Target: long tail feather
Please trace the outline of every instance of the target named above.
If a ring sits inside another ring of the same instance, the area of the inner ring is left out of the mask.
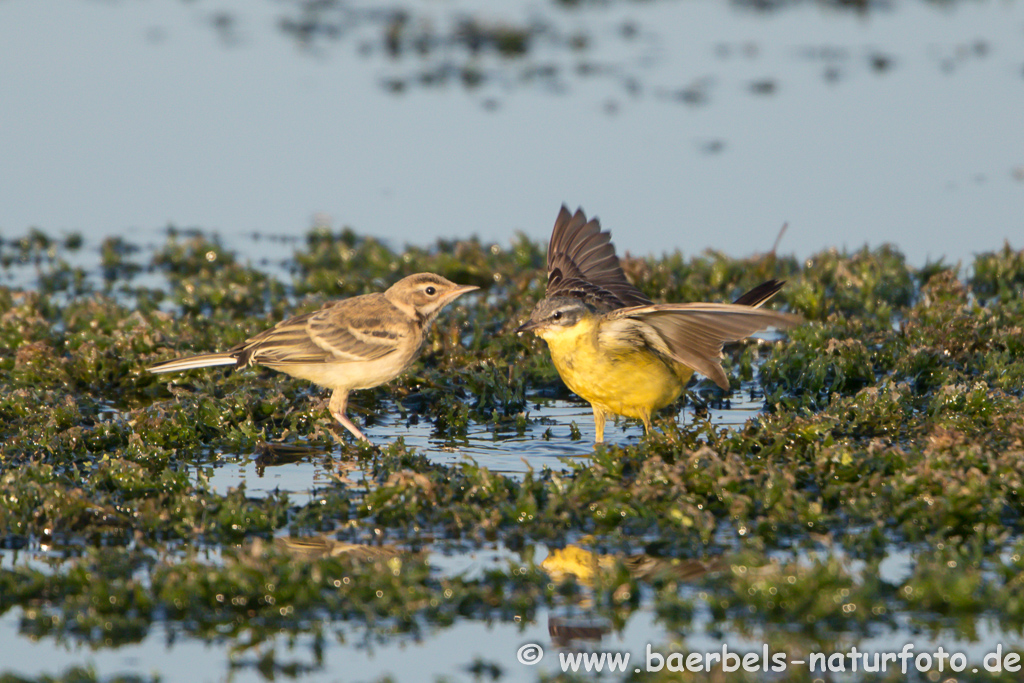
[[[148,371],[154,373],[176,372],[196,368],[229,365],[237,365],[237,359],[234,355],[226,353],[220,353],[216,354],[204,354],[186,357],[157,364],[149,367]]]
[[[772,279],[759,285],[737,298],[733,303],[739,305],[745,305],[756,308],[761,306],[776,294],[786,282],[775,279]]]

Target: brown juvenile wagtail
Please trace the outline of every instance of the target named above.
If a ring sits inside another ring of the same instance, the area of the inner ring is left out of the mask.
[[[516,332],[532,331],[547,342],[554,365],[569,389],[592,404],[597,443],[603,442],[606,416],[616,414],[640,419],[649,434],[652,414],[677,399],[695,370],[710,378],[726,391],[730,385],[720,362],[724,342],[738,341],[767,326],[788,327],[801,321],[798,316],[760,309],[785,283],[773,279],[752,289],[731,304],[713,303],[655,304],[626,279],[607,232],[602,232],[597,218],[588,221],[581,209],[572,216],[563,204],[554,226],[547,253],[548,280],[545,297]]]
[[[169,361],[149,367],[149,372],[162,373],[212,366],[233,365],[237,368],[260,364],[333,390],[328,409],[339,423],[360,440],[368,440],[345,414],[348,396],[352,390],[372,388],[392,380],[408,368],[420,354],[429,327],[441,310],[460,295],[479,288],[471,285],[458,285],[437,274],[421,273],[403,278],[382,293],[373,293],[326,303],[317,311],[290,318],[222,353],[196,355]]]

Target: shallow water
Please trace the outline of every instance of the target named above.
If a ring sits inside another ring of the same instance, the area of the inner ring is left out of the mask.
[[[491,471],[513,476],[523,475],[529,468],[538,473],[545,468],[557,471],[568,470],[570,462],[584,462],[593,452],[594,427],[591,409],[586,403],[552,400],[533,400],[528,415],[531,420],[523,435],[499,435],[478,424],[472,424],[466,440],[455,442],[437,438],[432,423],[425,421],[412,425],[391,419],[386,415],[378,416],[373,425],[363,430],[372,443],[382,445],[400,436],[406,444],[436,463],[448,465],[472,460]],[[296,462],[263,468],[257,465],[255,455],[220,454],[203,466],[211,488],[221,493],[244,484],[248,496],[258,496],[277,491],[287,492],[292,503],[303,505],[315,494],[315,489],[330,482],[346,459],[340,448],[334,448],[332,464],[326,465],[323,455],[311,454]],[[716,426],[739,427],[761,410],[764,398],[752,398],[749,392],[739,391],[727,407],[709,407],[706,419]],[[639,442],[644,430],[638,421],[619,418],[618,423],[610,421],[606,428],[606,443],[620,445]],[[687,404],[676,417],[681,425],[692,424],[696,418],[692,406]],[[357,483],[361,478],[361,472],[357,469],[341,473]],[[571,433],[574,423],[581,436],[573,440]]]
[[[386,674],[398,681],[419,681],[442,676],[451,681],[478,680],[471,671],[475,664],[499,668],[502,681],[535,681],[540,674],[553,675],[560,671],[559,653],[592,652],[629,652],[631,670],[648,667],[648,650],[658,654],[708,652],[759,653],[778,634],[756,631],[747,635],[712,632],[709,610],[699,602],[692,629],[682,641],[659,623],[652,604],[638,610],[618,629],[583,605],[540,609],[533,619],[487,622],[462,618],[446,629],[426,625],[419,636],[370,634],[340,622],[324,622],[322,641],[310,635],[289,636],[263,643],[258,649],[229,653],[225,643],[199,641],[177,633],[171,625],[156,623],[139,643],[94,650],[68,643],[56,645],[48,638],[37,640],[18,635],[19,620],[15,611],[0,617],[0,652],[5,672],[31,676],[62,671],[71,666],[91,666],[104,677],[116,674],[157,675],[164,681],[263,681],[272,676],[262,671],[260,663],[269,652],[278,667],[294,667],[291,674],[301,681],[373,681]],[[912,643],[914,655],[927,652],[963,653],[969,670],[981,671],[986,656],[1001,646],[1005,650],[1024,646],[1024,641],[981,623],[973,639],[926,635],[902,618],[902,633],[860,638],[856,649],[862,653],[893,653]],[[516,554],[499,548],[459,554],[430,553],[430,561],[438,573],[473,575],[487,566],[516,560]],[[769,646],[770,653],[784,652],[788,666],[797,669],[809,666],[807,645],[796,638],[788,647]],[[907,572],[908,554],[897,551],[882,564],[881,578],[896,582]],[[520,647],[542,648],[545,654],[536,665],[527,666],[516,660]],[[828,654],[851,651],[839,643]],[[538,545],[539,561],[548,550]],[[566,633],[578,634],[566,641]]]
[[[345,226],[401,244],[475,235],[506,245],[515,230],[543,239],[562,201],[600,215],[621,249],[639,253],[716,248],[737,257],[769,249],[780,225],[791,225],[781,249],[802,257],[826,247],[896,242],[913,263],[944,257],[953,262],[1018,239],[1024,206],[1024,139],[1019,114],[1024,108],[1024,6],[1015,2],[937,3],[922,2],[842,4],[689,2],[540,4],[510,0],[480,13],[483,23],[541,27],[524,55],[506,59],[486,50],[474,57],[459,45],[390,55],[385,45],[387,18],[369,12],[331,37],[301,43],[279,29],[281,19],[302,17],[301,4],[226,0],[216,4],[60,2],[61,12],[30,2],[0,2],[0,80],[9,96],[0,100],[0,231],[8,237],[36,225],[50,232],[81,231],[88,239],[119,232],[143,242],[169,224],[204,227],[242,244],[253,234],[300,235],[313,223]],[[410,25],[445,37],[474,4],[410,2]],[[459,76],[463,67],[477,70],[484,80],[467,86]]]
[[[524,666],[515,659],[519,646],[535,642],[554,654],[551,628],[577,628],[596,619],[585,608],[542,609],[535,619],[502,623],[463,619],[447,629],[425,624],[421,636],[368,634],[339,622],[324,621],[323,659],[317,659],[317,643],[312,635],[283,636],[275,643],[265,643],[256,651],[233,652],[232,642],[203,642],[178,632],[173,624],[156,622],[141,642],[110,649],[93,649],[67,641],[28,638],[19,633],[18,609],[0,617],[0,661],[4,672],[32,676],[57,674],[72,666],[91,665],[102,677],[123,673],[146,675],[157,672],[163,681],[266,681],[258,665],[262,655],[273,651],[278,665],[296,667],[300,681],[335,681],[344,670],[344,680],[369,681],[387,673],[399,681],[420,681],[424,670],[456,680],[473,680],[467,669],[477,661],[499,665],[508,681],[534,681],[539,671],[554,672],[555,655],[538,668]],[[571,462],[585,461],[594,451],[592,412],[585,403],[536,398],[530,402],[530,423],[522,436],[496,437],[487,429],[471,429],[466,441],[455,444],[437,438],[429,421],[410,426],[385,414],[364,431],[373,442],[380,444],[398,436],[434,461],[449,464],[472,460],[494,471],[519,477],[529,469],[566,470]],[[199,467],[212,488],[220,493],[242,485],[251,498],[285,491],[293,504],[304,505],[340,474],[358,487],[363,476],[357,464],[347,470],[343,452],[335,447],[329,464],[324,454],[308,454],[296,461],[264,468],[257,466],[257,455],[214,454]],[[428,545],[431,567],[440,575],[473,577],[488,567],[520,561],[518,555],[501,547],[467,549],[442,541]],[[641,654],[645,643],[664,643],[668,637],[648,609],[637,612],[622,631],[611,635],[608,624],[602,627],[604,647]],[[758,413],[764,400],[740,391],[728,408],[710,407],[706,418],[716,425],[739,426]],[[48,563],[66,557],[69,548],[54,550],[36,545],[17,551],[0,551],[0,567],[28,565],[45,571]],[[643,428],[637,421],[621,420],[607,426],[606,439],[612,445],[641,440]],[[690,404],[676,418],[684,425],[697,419]],[[538,544],[534,557],[539,564],[548,550]],[[571,438],[571,424],[578,426],[580,438]],[[599,645],[588,639],[587,648]]]

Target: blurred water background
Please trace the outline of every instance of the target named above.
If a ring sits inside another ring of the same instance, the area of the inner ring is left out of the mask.
[[[252,235],[302,235],[313,225],[348,226],[400,246],[475,235],[506,245],[516,230],[545,239],[561,202],[598,214],[622,250],[638,254],[716,249],[738,256],[769,249],[783,221],[790,225],[780,251],[803,256],[824,248],[893,242],[916,264],[945,257],[948,263],[1020,239],[1024,206],[1024,10],[1018,2],[812,2],[761,0],[661,2],[413,1],[392,4],[302,1],[200,0],[4,0],[0,9],[0,235],[9,238],[35,226],[51,234],[81,232],[93,246],[110,233],[159,242],[167,225],[215,230],[229,245],[258,254],[280,251],[280,245],[249,240]]]

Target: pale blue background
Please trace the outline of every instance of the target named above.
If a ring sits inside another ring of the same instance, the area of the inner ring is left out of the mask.
[[[474,234],[506,245],[515,229],[543,240],[562,201],[600,215],[621,248],[637,253],[716,248],[738,256],[769,248],[782,222],[791,223],[781,250],[805,255],[823,248],[896,242],[915,263],[944,255],[953,260],[1012,241],[1019,249],[1024,241],[1024,8],[1014,1],[939,5],[903,1],[865,14],[801,3],[768,14],[735,8],[720,0],[596,4],[572,12],[544,2],[487,3],[484,18],[522,24],[539,16],[563,33],[590,35],[590,48],[580,53],[544,42],[519,61],[482,57],[477,63],[499,75],[480,89],[412,87],[396,97],[380,86],[385,79],[417,73],[439,63],[444,56],[388,58],[380,53],[380,25],[366,25],[344,40],[304,51],[276,28],[293,3],[221,0],[217,2],[5,0],[0,8],[0,231],[9,238],[34,225],[53,233],[77,230],[96,237],[113,232],[162,241],[159,231],[169,223],[217,230],[230,241],[253,233],[304,234],[319,213],[331,224],[392,240],[395,246]],[[444,30],[469,2],[411,2],[412,15]],[[562,89],[521,82],[523,70],[550,64],[558,66]],[[703,84],[708,101],[698,107],[675,102],[671,92]],[[574,71],[582,61],[609,65],[615,76],[582,77]],[[217,11],[236,17],[228,41],[209,22]],[[752,94],[750,84],[765,79],[777,84],[771,95]],[[870,65],[874,54],[892,59],[892,68],[878,73]],[[631,42],[619,34],[625,20],[639,29]],[[621,84],[625,77],[641,85],[634,96]],[[840,75],[834,83],[823,76],[830,67]],[[808,57],[826,51],[837,58]]]

